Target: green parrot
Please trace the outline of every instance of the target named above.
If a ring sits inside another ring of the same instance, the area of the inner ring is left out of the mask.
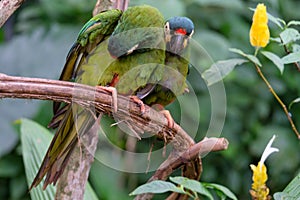
[[[158,67],[164,63],[165,55],[165,41],[162,27],[164,26],[164,18],[157,9],[146,5],[128,8],[124,13],[119,10],[109,10],[96,15],[85,24],[79,33],[77,40],[69,52],[60,80],[72,81],[93,86],[111,86],[116,87],[118,93],[126,95],[134,95],[139,89],[144,87],[149,83],[155,83],[162,79],[163,67]],[[75,104],[61,106],[61,103],[54,103],[53,109],[55,114],[53,119],[50,123],[50,127],[59,127],[50,145],[39,170],[29,189],[36,187],[42,180],[46,174],[46,177],[43,188],[45,189],[48,184],[55,184],[63,172],[66,166],[74,148],[78,142],[78,137],[87,132],[96,121],[95,116],[90,110],[84,109]]]
[[[188,92],[188,88],[186,83],[186,79],[189,69],[189,46],[190,40],[194,32],[194,24],[189,18],[185,17],[173,17],[166,21],[164,28],[166,45],[166,49],[164,73],[162,79],[156,84],[149,84],[145,87],[141,89],[137,92],[137,96],[142,99],[145,104],[152,106],[158,110],[163,110],[165,106],[173,102],[176,97],[186,92]]]

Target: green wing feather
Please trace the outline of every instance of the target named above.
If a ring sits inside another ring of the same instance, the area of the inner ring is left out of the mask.
[[[88,55],[98,44],[102,42],[109,37],[112,33],[118,22],[118,21],[122,14],[122,11],[115,9],[100,13],[101,14],[96,15],[87,22],[80,31],[78,35],[77,41],[74,43],[67,56],[65,65],[61,74],[59,80],[69,81],[75,78],[77,69],[83,61],[84,57]],[[61,104],[55,101],[53,108],[54,114],[56,114]]]

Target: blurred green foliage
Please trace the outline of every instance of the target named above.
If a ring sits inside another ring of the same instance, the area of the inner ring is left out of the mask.
[[[227,104],[222,106],[227,106],[226,120],[221,136],[227,138],[230,142],[228,150],[209,154],[203,158],[203,170],[201,181],[217,183],[226,186],[237,195],[238,199],[250,199],[249,192],[251,181],[251,171],[249,165],[257,163],[265,146],[273,134],[277,135],[274,146],[280,149],[279,153],[272,155],[267,161],[269,177],[268,185],[272,194],[283,190],[288,183],[299,173],[300,158],[298,152],[299,142],[295,136],[282,110],[256,72],[254,67],[250,64],[244,64],[235,68],[224,80],[226,91]],[[28,76],[40,76],[39,71],[44,71],[45,75],[53,78],[58,77],[68,50],[75,39],[77,33],[86,20],[90,18],[95,1],[69,0],[65,1],[53,0],[26,1],[14,15],[11,21],[0,30],[1,48],[10,59],[1,59],[1,67],[10,66],[10,69],[1,69],[1,73],[9,70],[10,74]],[[194,21],[196,29],[194,38],[208,53],[214,61],[237,57],[227,49],[232,48],[238,48],[250,54],[255,52],[249,41],[249,31],[253,12],[247,8],[254,8],[258,2],[263,2],[267,6],[268,12],[287,21],[300,19],[300,2],[296,0],[271,0],[267,1],[243,0],[166,0],[162,3],[156,0],[131,0],[131,5],[146,3],[159,8],[166,18],[175,15],[184,15],[189,17]],[[91,171],[90,181],[96,193],[100,199],[115,199],[126,198],[129,193],[140,184],[145,183],[152,173],[133,174],[122,172],[112,169],[96,161]],[[6,153],[0,154],[0,199],[28,199],[25,177],[20,148],[19,137],[11,133],[7,140],[14,137],[16,142],[12,143]],[[300,96],[299,73],[293,65],[286,65],[283,76],[274,64],[262,55],[260,59],[264,65],[262,70],[278,94],[287,105],[293,100]],[[195,140],[199,142],[205,135],[211,118],[211,104],[206,86],[200,75],[192,67],[188,79],[197,95],[200,111],[200,121],[195,122],[194,117],[199,114],[194,111],[193,106],[186,106],[185,112],[189,115],[188,122],[199,127]],[[30,116],[41,124],[46,125],[51,117],[51,105],[43,103],[32,107]],[[178,101],[167,107],[174,116],[175,121],[179,121],[181,114]],[[300,127],[300,104],[294,104],[291,113],[297,127]],[[284,48],[270,43],[265,49],[281,56],[285,55]],[[15,117],[12,121],[23,116],[22,108],[32,103],[24,100],[18,108],[13,109]],[[125,148],[124,135],[114,134],[110,138],[120,147]],[[138,148],[145,152],[149,151],[152,140],[142,142]],[[279,32],[275,24],[269,23],[271,37],[278,37]],[[25,67],[21,63],[28,63],[25,71],[13,71],[14,65]],[[21,62],[26,59],[39,61],[38,68],[30,62]],[[20,53],[18,47],[26,47],[26,57]],[[37,38],[44,45],[42,49],[36,50],[39,46],[39,42],[31,43]],[[48,67],[43,69],[43,64],[54,65],[50,72]],[[15,48],[2,48],[6,45],[15,43]],[[1,116],[8,112],[1,111]],[[16,57],[21,61],[16,63]],[[157,199],[164,198],[158,195]],[[10,38],[9,43],[5,38]]]

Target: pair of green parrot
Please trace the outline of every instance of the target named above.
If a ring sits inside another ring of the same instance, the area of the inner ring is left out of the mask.
[[[172,102],[179,95],[184,93],[187,89],[186,78],[188,71],[188,54],[187,47],[194,30],[194,26],[191,20],[185,17],[173,17],[165,22],[163,17],[157,9],[146,5],[129,7],[125,12],[116,9],[107,11],[100,13],[89,20],[83,27],[79,33],[77,40],[70,50],[67,57],[60,79],[66,81],[72,81],[93,86],[108,86],[115,87],[119,94],[128,95],[134,95],[144,103],[150,106],[155,105],[159,105],[160,109]],[[62,105],[56,101],[53,106],[54,114],[50,127],[58,129],[52,141],[39,170],[30,188],[36,187],[42,180],[45,175],[44,190],[48,184],[55,184],[63,172],[67,164],[73,149],[77,145],[79,136],[87,132],[96,121],[95,117],[90,110],[84,109],[75,104]]]

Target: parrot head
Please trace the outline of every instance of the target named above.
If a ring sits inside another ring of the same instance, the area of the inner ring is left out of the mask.
[[[166,45],[167,51],[177,55],[182,55],[182,54],[188,45],[189,41],[189,40],[192,36],[194,32],[194,25],[192,21],[189,18],[185,17],[173,17],[166,21],[164,29],[165,35]]]

